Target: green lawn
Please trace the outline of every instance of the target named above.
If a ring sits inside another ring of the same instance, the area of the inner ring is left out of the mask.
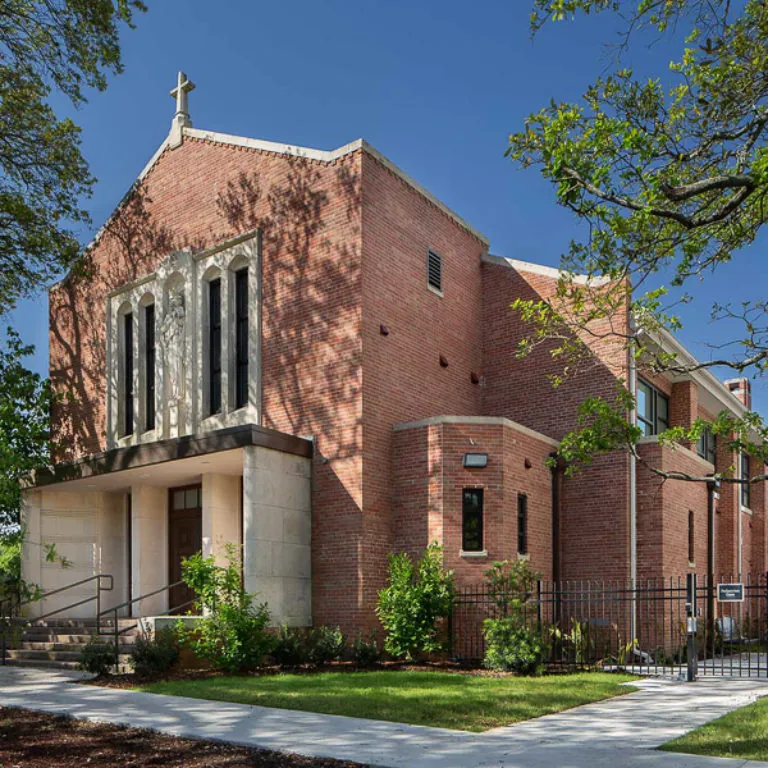
[[[286,674],[258,677],[220,677],[197,680],[158,682],[137,687],[141,691],[374,719],[479,732],[487,729],[536,717],[629,692],[633,688],[619,684],[635,679],[629,675],[593,672],[532,678],[504,677],[499,678],[435,672],[376,671],[372,672],[329,672],[314,674]]]
[[[758,700],[753,704],[734,711],[662,746],[663,750],[701,755],[739,758],[747,760],[768,761],[768,698]]]

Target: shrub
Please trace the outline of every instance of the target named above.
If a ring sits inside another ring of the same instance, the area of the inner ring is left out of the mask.
[[[112,642],[104,642],[93,636],[83,648],[79,658],[79,664],[80,668],[92,674],[99,676],[106,675],[112,667],[116,666],[118,662],[118,656],[116,648]]]
[[[436,542],[428,546],[423,557],[415,567],[406,553],[389,555],[388,584],[379,594],[377,613],[386,633],[384,648],[394,657],[412,660],[415,654],[439,651],[444,645],[438,637],[437,621],[451,614],[455,593],[453,572],[444,570],[442,563],[442,549]]]
[[[309,658],[314,664],[321,665],[341,658],[346,648],[346,640],[344,635],[339,627],[331,628],[332,627],[321,626],[312,630],[310,637]]]
[[[153,637],[139,636],[136,640],[131,657],[130,662],[136,674],[142,677],[151,677],[163,674],[177,662],[179,657],[179,648],[178,641],[172,628],[166,627],[155,632]]]
[[[306,633],[302,628],[282,626],[276,634],[274,644],[271,654],[276,663],[282,666],[297,666],[306,663],[309,658]]]
[[[246,592],[242,584],[240,564],[234,546],[228,545],[227,550],[228,566],[218,566],[212,556],[205,558],[199,553],[182,561],[182,579],[197,595],[196,603],[204,617],[191,631],[179,624],[177,634],[182,641],[186,642],[196,655],[212,664],[216,668],[232,673],[248,670],[261,664],[265,656],[273,650],[274,638],[267,630],[269,623],[269,614],[266,604],[253,606],[253,595]]]
[[[375,630],[366,639],[361,632],[357,635],[352,648],[354,660],[358,666],[371,666],[380,660],[381,652]]]
[[[544,647],[539,633],[525,626],[520,626],[512,617],[494,618],[484,620],[483,628],[486,645],[484,664],[487,668],[498,671],[515,671],[521,674],[539,674],[542,670],[544,654]]]
[[[500,671],[514,671],[524,674],[537,674],[542,670],[545,648],[539,632],[529,626],[529,603],[534,592],[534,585],[539,576],[533,571],[525,560],[496,562],[486,573],[489,596],[494,603],[495,615],[485,620],[483,626],[486,648],[484,664],[487,668]]]

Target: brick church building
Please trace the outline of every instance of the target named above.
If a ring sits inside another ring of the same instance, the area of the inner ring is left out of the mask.
[[[706,571],[707,486],[660,479],[624,451],[606,455],[569,477],[546,461],[576,422],[576,407],[587,395],[614,395],[617,379],[636,379],[643,438],[638,452],[654,466],[705,475],[742,461],[708,435],[691,448],[661,446],[654,435],[667,427],[726,410],[739,415],[750,407],[749,381],[720,382],[707,370],[671,378],[638,376],[625,351],[607,341],[593,347],[594,365],[555,390],[545,376],[555,369],[545,348],[522,360],[514,354],[526,330],[509,306],[515,298],[552,298],[557,270],[492,254],[489,240],[362,139],[328,152],[193,129],[186,104],[191,84],[180,74],[172,129],[87,251],[85,265],[50,290],[50,376],[57,391],[68,395],[53,412],[58,464],[26,492],[24,517],[29,533],[23,561],[24,577],[48,589],[100,572],[114,576],[113,605],[178,581],[180,559],[199,549],[222,558],[227,542],[242,545],[245,586],[268,602],[275,623],[339,624],[347,630],[373,625],[376,596],[385,581],[387,554],[403,549],[417,556],[430,541],[439,541],[460,583],[479,583],[492,561],[524,555],[548,579],[621,579]],[[723,486],[716,501],[717,569],[726,573],[766,569],[765,483]],[[152,615],[172,608],[187,596],[178,588],[135,602],[132,615]],[[40,543],[53,543],[73,564],[66,574],[45,559]],[[671,335],[655,341],[687,362],[693,358]],[[35,610],[54,610],[55,596]]]

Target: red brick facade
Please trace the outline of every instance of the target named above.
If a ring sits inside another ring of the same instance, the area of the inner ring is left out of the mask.
[[[262,250],[262,349],[263,425],[285,432],[314,438],[312,551],[313,613],[317,623],[338,623],[348,629],[373,624],[375,595],[385,580],[387,553],[401,549],[416,555],[433,539],[445,545],[445,559],[462,583],[478,582],[492,561],[517,555],[517,495],[527,494],[529,551],[532,567],[551,578],[555,561],[561,578],[624,578],[630,575],[630,456],[619,452],[599,458],[581,474],[559,479],[560,552],[552,552],[553,484],[547,457],[575,423],[578,404],[589,394],[613,399],[619,381],[630,376],[626,353],[610,341],[591,346],[594,364],[554,391],[546,375],[555,369],[547,348],[521,360],[515,354],[526,329],[508,306],[516,297],[552,299],[557,280],[550,272],[486,256],[487,243],[365,145],[327,161],[188,136],[179,148],[166,150],[108,223],[90,252],[85,272],[67,279],[50,293],[51,378],[56,388],[75,397],[54,412],[54,435],[69,448],[60,458],[74,458],[106,449],[105,305],[108,292],[150,273],[173,249],[210,247],[237,234],[259,230]],[[642,467],[638,472],[638,575],[687,572],[687,510],[695,514],[696,571],[706,564],[706,493],[699,484],[664,483]],[[485,489],[485,558],[461,555],[461,497],[466,486]],[[749,569],[765,569],[764,486],[753,489],[753,513],[741,528]],[[737,489],[725,487],[718,503],[718,556],[727,569],[735,565]],[[689,425],[700,409],[695,383],[661,384],[670,395],[671,423]],[[643,456],[662,465],[699,473],[706,469],[698,457],[648,443],[641,448]],[[440,296],[426,287],[427,249],[442,256],[443,290]],[[486,469],[464,469],[461,458],[469,451],[488,453]]]

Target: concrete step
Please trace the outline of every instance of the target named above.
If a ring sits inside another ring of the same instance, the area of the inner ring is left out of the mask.
[[[87,643],[87,641],[74,643],[65,641],[42,642],[22,640],[20,644],[20,650],[41,651],[70,652],[80,653]],[[135,646],[129,643],[120,643],[118,647],[119,653],[130,654]]]
[[[19,667],[27,667],[49,669],[68,669],[77,670],[80,668],[77,662],[62,661],[15,659],[8,658],[6,662],[6,666]]]
[[[7,659],[34,661],[32,660],[49,661],[57,661],[78,663],[81,655],[80,651],[29,650],[29,649],[13,649],[7,651]],[[120,663],[128,663],[131,654],[122,653],[117,656]]]
[[[47,619],[43,620],[29,619],[20,619],[19,622],[25,625],[29,628],[65,628],[72,627],[94,629],[99,625],[102,627],[113,627],[114,623],[112,619],[108,618],[103,618],[98,623],[95,618],[61,618],[59,619]],[[123,628],[137,624],[138,619],[124,618],[118,619],[118,627]]]
[[[22,642],[47,643],[62,643],[74,645],[86,645],[91,639],[93,635],[87,634],[74,634],[30,633],[26,632],[21,636]]]

